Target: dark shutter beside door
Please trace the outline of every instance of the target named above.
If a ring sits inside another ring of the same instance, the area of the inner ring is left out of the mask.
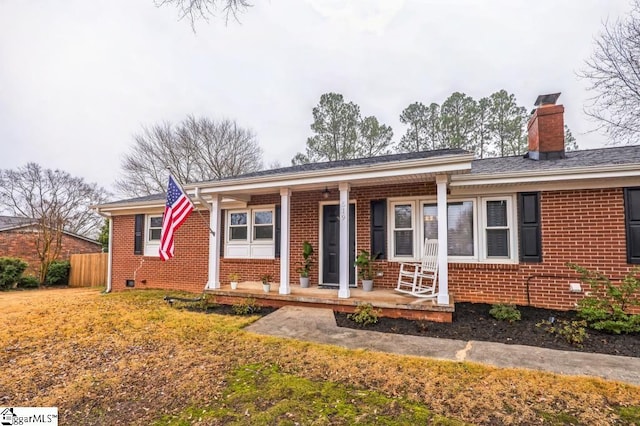
[[[275,221],[274,225],[275,235],[275,257],[280,259],[281,241],[281,206],[276,204],[275,209]]]
[[[380,200],[371,200],[371,215],[370,219],[371,223],[371,254],[378,254],[378,259],[386,259],[386,210],[387,208],[386,199]]]
[[[145,218],[145,214],[135,214],[134,233],[134,254],[138,255],[142,255],[143,253],[144,222]]]
[[[518,193],[518,210],[520,238],[520,262],[542,262],[541,220],[540,217],[540,192],[532,192],[528,193]]]
[[[640,264],[640,188],[624,188],[625,217],[627,255],[627,262],[631,264]]]

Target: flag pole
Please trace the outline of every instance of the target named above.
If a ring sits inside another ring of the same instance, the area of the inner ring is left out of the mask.
[[[196,208],[195,209],[195,204],[189,195],[184,189],[182,186],[181,182],[179,182],[171,172],[171,171],[167,166],[167,170],[169,170],[169,174],[177,185],[194,207],[194,208],[211,234],[211,235],[215,237],[215,231],[212,230],[209,224],[202,214],[200,210]],[[199,203],[202,204],[202,202]]]

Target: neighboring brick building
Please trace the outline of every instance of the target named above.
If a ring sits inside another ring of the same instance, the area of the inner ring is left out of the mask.
[[[16,257],[26,261],[29,265],[26,273],[37,275],[40,267],[40,261],[37,254],[36,242],[37,238],[38,227],[37,222],[29,218],[5,216],[0,216],[0,257]],[[101,252],[102,247],[99,242],[77,235],[70,233],[63,233],[62,240],[62,246],[58,260],[69,260],[70,254],[92,253]]]
[[[175,236],[176,258],[161,263],[157,254],[164,201],[162,194],[98,206],[99,211],[113,220],[111,288],[122,290],[127,280],[135,280],[136,287],[179,289],[195,292],[227,285],[229,272],[240,272],[244,280],[257,280],[263,273],[271,273],[279,284],[279,294],[287,294],[297,281],[296,269],[303,241],[308,240],[315,249],[317,261],[310,277],[313,286],[335,284],[340,298],[349,298],[349,284],[354,284],[353,253],[360,248],[382,254],[377,265],[383,276],[375,278],[375,287],[395,288],[400,262],[419,260],[422,241],[446,231],[447,241],[441,237],[438,304],[447,305],[449,300],[481,302],[506,302],[570,310],[585,291],[571,291],[570,283],[577,283],[577,276],[565,265],[570,261],[619,278],[640,262],[640,145],[569,152],[564,151],[563,107],[543,98],[529,123],[529,153],[525,156],[474,160],[472,154],[458,148],[297,166],[185,186],[202,214],[192,214]]]

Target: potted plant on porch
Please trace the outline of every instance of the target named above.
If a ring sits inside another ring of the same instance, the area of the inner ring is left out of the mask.
[[[356,258],[354,264],[358,269],[358,277],[361,278],[363,291],[372,291],[373,287],[373,281],[375,273],[374,262],[378,255],[379,254],[371,255],[368,251],[361,249],[360,252]]]
[[[233,290],[237,289],[240,278],[240,274],[235,272],[234,273],[230,273],[229,277],[230,281],[231,289],[233,289]]]
[[[304,241],[303,246],[302,253],[303,261],[298,263],[301,265],[296,269],[300,275],[300,285],[303,289],[309,287],[309,275],[313,261],[312,257],[314,252],[312,245],[308,241]]]
[[[263,291],[267,293],[270,292],[270,281],[272,280],[272,276],[269,274],[265,274],[260,277],[263,287]]]

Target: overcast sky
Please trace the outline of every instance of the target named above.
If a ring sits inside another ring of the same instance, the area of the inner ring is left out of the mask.
[[[479,99],[503,88],[516,96],[519,104],[531,109],[537,95],[561,91],[566,121],[582,149],[605,146],[607,137],[590,131],[595,126],[583,115],[587,83],[575,76],[593,50],[593,40],[601,30],[603,20],[614,20],[630,10],[629,0],[297,0],[257,1],[241,18],[241,24],[216,20],[198,23],[195,33],[187,20],[179,21],[178,11],[170,7],[155,8],[153,0],[0,0],[0,168],[16,168],[31,160],[49,168],[59,168],[110,189],[119,172],[121,159],[141,126],[166,121],[177,122],[189,115],[234,119],[255,132],[265,153],[265,164],[277,161],[287,166],[296,152],[304,150],[312,119],[311,111],[323,93],[336,91],[360,106],[363,115],[373,115],[393,128],[395,142],[406,132],[397,117],[411,102],[441,103],[455,90]]]

